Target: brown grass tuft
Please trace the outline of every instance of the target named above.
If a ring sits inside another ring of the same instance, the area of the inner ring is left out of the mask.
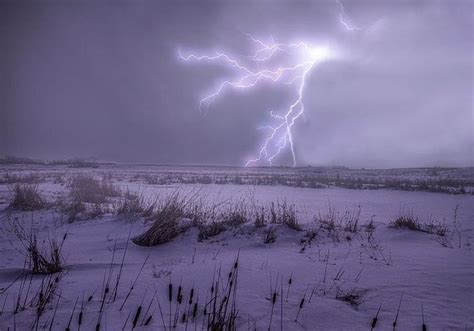
[[[37,185],[24,184],[20,184],[16,183],[11,189],[13,193],[13,197],[11,201],[9,206],[14,209],[25,211],[30,211],[42,209],[44,208],[46,203],[39,193]]]

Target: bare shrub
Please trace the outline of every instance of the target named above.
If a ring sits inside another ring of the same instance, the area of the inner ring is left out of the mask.
[[[119,197],[121,194],[120,190],[114,185],[105,179],[103,179],[100,181],[90,176],[85,175],[81,175],[73,178],[70,184],[70,196],[73,201],[83,202],[88,203],[105,203],[108,197]]]
[[[13,192],[13,197],[11,201],[9,206],[14,209],[26,211],[30,211],[37,210],[41,209],[45,207],[45,202],[39,193],[37,185],[21,184],[18,183],[11,187],[11,191]]]

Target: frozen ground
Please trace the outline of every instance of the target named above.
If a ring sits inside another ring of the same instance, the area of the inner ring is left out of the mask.
[[[380,307],[375,330],[391,330],[401,300],[396,330],[422,330],[422,314],[429,330],[459,329],[474,329],[474,261],[472,247],[474,243],[474,195],[379,189],[375,190],[344,189],[340,187],[310,188],[279,185],[214,184],[216,178],[234,178],[236,169],[195,170],[178,174],[169,169],[158,173],[154,167],[126,168],[72,169],[57,167],[9,167],[2,170],[3,178],[10,177],[0,187],[0,330],[30,329],[36,318],[37,293],[45,276],[24,274],[24,250],[12,230],[12,224],[22,224],[25,229],[33,229],[41,239],[68,233],[63,249],[65,265],[53,297],[40,319],[38,328],[65,330],[72,314],[71,330],[78,329],[79,310],[83,311],[81,329],[94,330],[99,319],[101,330],[130,330],[138,307],[143,307],[136,329],[151,330],[170,329],[169,282],[174,286],[171,316],[176,314],[176,289],[181,282],[184,297],[175,329],[201,329],[206,326],[204,307],[211,297],[211,286],[221,269],[221,284],[225,285],[237,255],[239,260],[235,304],[238,314],[236,325],[239,330],[268,329],[281,330],[368,330]],[[178,190],[198,195],[208,205],[218,202],[245,199],[246,203],[261,206],[284,200],[295,208],[302,230],[296,231],[281,223],[257,229],[251,220],[203,241],[198,241],[199,229],[193,226],[170,242],[152,247],[137,246],[127,239],[142,233],[151,226],[140,217],[119,216],[112,202],[122,198],[110,198],[100,214],[68,222],[56,204],[58,198],[67,196],[70,178],[86,172],[99,177],[104,176],[122,190],[136,192],[148,202],[158,195],[163,200]],[[41,195],[50,202],[47,208],[35,211],[18,211],[8,208],[14,176],[16,180],[37,182]],[[328,209],[335,210],[342,219],[346,212],[353,216],[359,215],[356,231],[345,231],[342,226],[332,231],[321,230],[309,244],[307,235],[322,226],[314,218],[327,219]],[[401,215],[413,215],[421,223],[440,225],[447,231],[443,237],[436,234],[389,227],[389,223]],[[107,296],[102,306],[104,284],[110,275],[113,284],[121,268],[121,258],[125,255],[116,301]],[[198,177],[204,174],[213,178],[210,184],[154,181],[149,178]],[[183,312],[193,315],[188,303],[191,288],[195,291],[192,308],[197,301],[196,318],[181,322]],[[450,172],[450,178],[468,183],[473,181],[469,171]],[[262,238],[268,227],[275,228],[276,242],[264,245]],[[419,171],[416,176],[438,180],[431,170]],[[398,181],[411,181],[414,175],[410,173]],[[130,295],[126,300],[131,283],[138,279]],[[272,315],[272,293],[277,293]],[[273,174],[266,172],[257,175],[270,178]],[[153,316],[148,326],[143,325],[148,316]],[[371,220],[376,229],[366,226]],[[303,297],[304,303],[298,316],[298,311]],[[161,306],[164,324],[157,303]]]

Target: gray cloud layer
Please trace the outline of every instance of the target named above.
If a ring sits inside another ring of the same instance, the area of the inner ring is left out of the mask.
[[[260,37],[285,41],[302,40],[331,43],[341,51],[342,58],[322,64],[309,76],[305,93],[306,115],[295,131],[295,142],[298,164],[343,165],[358,167],[391,167],[445,165],[473,165],[473,4],[469,1],[344,1],[347,16],[363,31],[348,34],[339,22],[339,7],[335,1],[189,1],[2,1],[0,7],[0,153],[47,158],[87,156],[130,162],[225,164],[241,165],[247,156],[254,155],[263,136],[256,128],[268,119],[268,110],[288,101],[288,89],[263,87],[248,93],[228,92],[213,104],[207,117],[197,110],[199,98],[232,71],[220,65],[182,63],[176,56],[178,47],[190,50],[224,50],[241,53],[251,49],[243,33],[248,32]],[[288,154],[278,160],[284,164],[290,161]]]

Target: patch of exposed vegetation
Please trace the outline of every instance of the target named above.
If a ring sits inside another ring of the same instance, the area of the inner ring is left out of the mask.
[[[11,189],[13,196],[11,201],[9,207],[17,210],[28,211],[43,209],[46,205],[45,201],[41,196],[38,190],[38,185],[22,184],[16,183]]]
[[[77,202],[94,203],[98,204],[107,202],[107,198],[112,197],[118,197],[121,195],[121,191],[114,185],[106,179],[99,180],[93,177],[85,175],[81,175],[73,178],[69,186],[70,190],[70,199]]]
[[[67,232],[63,235],[62,240],[58,240],[55,235],[49,234],[47,239],[39,240],[37,234],[32,230],[26,231],[24,227],[20,223],[9,220],[10,230],[17,238],[23,247],[22,253],[26,255],[29,267],[33,274],[50,274],[62,271],[64,262],[62,254],[62,248],[67,236]]]
[[[133,240],[134,243],[141,246],[152,246],[162,244],[171,241],[190,226],[190,224],[184,225],[182,221],[184,219],[194,220],[200,217],[200,210],[195,203],[193,198],[188,196],[183,196],[176,192],[165,199],[161,201],[157,200],[157,202],[150,214],[146,219],[148,222],[152,222],[151,227],[141,235],[137,236]]]
[[[390,222],[389,227],[399,229],[404,229],[432,234],[440,236],[446,236],[448,229],[447,227],[439,223],[435,222],[435,219],[430,218],[427,223],[421,223],[415,216],[409,215],[401,216]]]

